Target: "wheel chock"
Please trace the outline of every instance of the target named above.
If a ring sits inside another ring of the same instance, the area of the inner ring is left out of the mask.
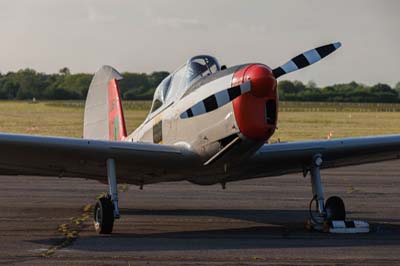
[[[322,223],[316,223],[312,220],[308,220],[306,224],[306,229],[311,230],[328,233],[345,234],[366,233],[370,232],[370,227],[368,223],[364,221],[356,220],[350,220],[342,221],[338,220],[326,221]]]
[[[337,221],[334,220],[329,222],[329,232],[332,233],[347,234],[362,233],[366,233],[370,232],[370,228],[368,223],[364,221],[355,220]]]

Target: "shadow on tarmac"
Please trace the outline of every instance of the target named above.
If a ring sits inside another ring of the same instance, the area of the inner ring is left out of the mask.
[[[133,229],[139,233],[119,233],[117,228],[112,235],[97,235],[93,230],[93,235],[80,237],[68,248],[74,250],[101,252],[123,251],[158,251],[203,250],[251,249],[264,248],[345,247],[360,246],[393,245],[400,245],[400,220],[390,219],[363,218],[371,223],[371,233],[365,234],[347,235],[329,234],[309,231],[305,229],[304,222],[307,217],[307,212],[303,210],[208,210],[201,209],[154,210],[122,209],[123,218],[129,216],[158,216],[159,221],[163,216],[198,217],[206,216],[249,221],[258,223],[262,225],[237,228],[202,230],[198,230],[195,225],[188,228],[188,221],[182,221],[180,225],[175,223],[173,231],[163,232],[159,224],[154,224],[154,230],[147,233],[140,233],[140,229]],[[45,239],[34,242],[42,244],[53,244],[56,239]],[[219,226],[224,226],[224,220],[219,222]],[[129,217],[129,220],[135,220],[135,217]],[[134,223],[131,228],[136,228]],[[118,227],[118,221],[114,226]],[[228,225],[229,220],[225,223]]]

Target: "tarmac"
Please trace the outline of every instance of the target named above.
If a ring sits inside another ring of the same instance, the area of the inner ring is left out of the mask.
[[[98,195],[107,190],[107,186],[96,181],[74,178],[7,176],[0,177],[0,265],[400,265],[400,160],[381,163],[326,170],[322,171],[325,196],[339,195],[345,200],[349,218],[370,221],[372,232],[365,234],[339,235],[309,231],[305,229],[311,192],[310,178],[300,174],[250,180],[227,184],[225,191],[219,186],[199,186],[184,182],[149,185],[142,190],[134,186],[120,185],[120,197],[121,219],[116,221],[113,235],[96,235],[92,222],[92,207]]]

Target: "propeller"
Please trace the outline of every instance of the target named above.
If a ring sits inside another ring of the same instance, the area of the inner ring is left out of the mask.
[[[289,61],[283,65],[277,68],[273,69],[273,74],[275,78],[277,78],[288,73],[301,69],[317,62],[323,58],[327,56],[342,46],[340,42],[330,44],[326,45],[313,49],[307,51],[293,58]]]
[[[203,100],[198,102],[190,108],[184,112],[179,116],[183,119],[188,118],[206,113],[214,110],[232,101],[236,98],[245,93],[249,92],[251,88],[251,84],[250,80],[236,86],[223,90],[211,95]]]
[[[243,94],[252,91],[254,95],[258,96],[257,92],[260,87],[263,91],[265,82],[262,86],[257,86],[257,79],[252,79],[253,85],[249,79],[239,85],[219,91],[198,102],[179,115],[182,119],[189,118],[206,113],[210,112],[232,101]],[[288,73],[301,69],[317,62],[341,47],[340,41],[313,49],[307,51],[293,58],[283,65],[279,67],[269,71],[269,76],[276,79],[279,77]],[[262,84],[266,80],[261,80]]]

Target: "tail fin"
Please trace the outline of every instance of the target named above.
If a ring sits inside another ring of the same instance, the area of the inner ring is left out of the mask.
[[[90,85],[85,104],[83,137],[88,139],[109,140],[113,140],[117,141],[125,139],[127,135],[119,90],[118,85],[118,80],[122,80],[122,76],[113,68],[109,66],[102,66],[95,74]]]

